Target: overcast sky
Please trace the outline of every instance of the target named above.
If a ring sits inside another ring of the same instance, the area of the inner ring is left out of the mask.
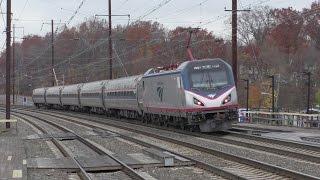
[[[195,27],[199,26],[207,29],[211,31],[216,35],[224,37],[229,37],[229,24],[226,24],[226,20],[231,16],[231,12],[225,12],[224,8],[231,9],[231,0],[172,0],[162,7],[150,14],[144,17],[149,12],[166,0],[112,0],[112,10],[113,14],[131,14],[131,21],[143,17],[142,20],[154,20],[158,21],[168,28],[173,28],[177,26],[191,26]],[[71,17],[82,1],[83,0],[12,0],[13,19],[13,23],[20,27],[24,26],[24,31],[25,35],[30,34],[38,34],[43,35],[51,30],[49,25],[45,25],[41,28],[43,22],[49,22],[52,18],[57,22],[66,22]],[[250,7],[253,9],[258,5],[266,5],[277,8],[288,7],[292,7],[301,10],[302,8],[309,7],[314,0],[238,0],[238,5],[239,9],[246,9]],[[94,14],[108,14],[108,0],[84,0],[84,3],[79,12],[71,22],[70,26],[78,24],[86,19],[94,16]],[[124,24],[128,23],[128,18],[124,17],[113,17],[113,25],[120,24]],[[6,15],[1,18],[0,28],[4,30]],[[6,0],[2,0],[1,9],[4,13],[6,10]],[[17,29],[16,37],[23,37],[22,29]],[[5,37],[5,33],[2,33],[0,40],[1,45],[4,44]]]

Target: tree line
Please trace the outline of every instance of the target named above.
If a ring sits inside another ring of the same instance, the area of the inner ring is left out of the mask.
[[[302,73],[307,71],[312,73],[312,105],[320,104],[320,58],[320,17],[319,13],[320,3],[315,1],[310,7],[299,11],[292,8],[277,9],[266,6],[259,6],[248,12],[241,13],[238,18],[239,48],[238,46],[239,72],[238,92],[240,105],[244,106],[246,96],[245,83],[240,79],[250,79],[250,90],[249,107],[254,108],[271,108],[271,82],[267,75],[276,75],[276,107],[288,110],[301,110],[306,108],[306,77]],[[136,21],[126,25],[117,25],[112,29],[113,51],[113,74],[114,78],[140,74],[153,67],[172,65],[188,60],[186,48],[189,35],[188,28],[180,27],[173,29],[168,29],[158,22],[152,21]],[[55,64],[54,69],[60,84],[70,84],[107,79],[109,74],[108,43],[108,23],[104,20],[99,20],[94,17],[73,27],[64,26],[54,35],[54,50]],[[14,69],[16,87],[20,94],[28,95],[32,94],[32,89],[51,85],[51,32],[44,36],[32,35],[25,36],[21,42],[15,43],[15,55],[16,65]],[[221,58],[231,63],[231,41],[218,36],[206,29],[200,29],[192,35],[190,44],[194,57],[198,59],[207,58]],[[5,52],[1,52],[0,60],[1,86],[4,87],[5,59]],[[231,28],[227,22],[226,28]]]

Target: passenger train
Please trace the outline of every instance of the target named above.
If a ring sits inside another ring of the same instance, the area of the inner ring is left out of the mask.
[[[232,71],[230,65],[221,59],[206,59],[202,60],[185,61],[174,70],[159,71],[156,69],[150,69],[144,74],[116,79],[62,86],[49,87],[34,89],[32,98],[35,106],[60,109],[101,113],[116,117],[135,118],[147,123],[153,123],[164,126],[175,126],[186,129],[200,130],[202,132],[209,132],[225,130],[231,127],[231,123],[237,120],[237,94]]]

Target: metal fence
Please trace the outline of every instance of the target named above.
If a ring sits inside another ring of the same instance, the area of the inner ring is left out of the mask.
[[[246,113],[248,114],[247,122],[250,123],[261,124],[277,126],[286,126],[304,128],[320,128],[320,114],[306,114],[278,112],[274,113],[270,112],[252,111],[250,111]]]

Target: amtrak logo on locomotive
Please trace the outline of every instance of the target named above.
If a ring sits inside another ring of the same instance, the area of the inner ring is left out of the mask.
[[[158,96],[161,102],[163,101],[163,91],[164,87],[163,89],[163,83],[162,82],[158,82],[157,85],[158,85],[157,90]]]
[[[159,87],[157,88],[158,96],[161,102],[163,101],[163,87]]]

